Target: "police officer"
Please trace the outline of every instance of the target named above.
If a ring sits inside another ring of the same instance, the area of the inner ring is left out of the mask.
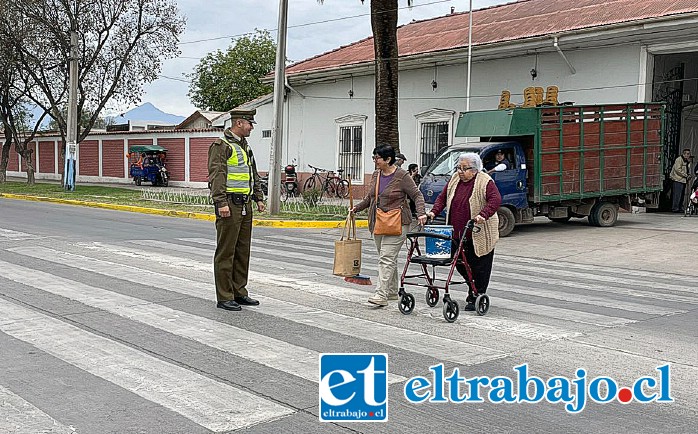
[[[241,305],[258,305],[260,301],[250,298],[246,287],[248,276],[252,228],[252,202],[256,203],[257,210],[262,213],[265,209],[259,175],[257,171],[254,155],[246,140],[254,127],[256,110],[231,110],[231,128],[224,130],[224,136],[216,141],[210,146],[208,154],[208,163],[209,183],[216,213],[217,244],[214,259],[214,274],[218,308],[233,311],[241,311]]]

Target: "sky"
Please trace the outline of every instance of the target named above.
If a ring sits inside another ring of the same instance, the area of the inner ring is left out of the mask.
[[[189,84],[185,74],[191,73],[200,59],[210,52],[227,49],[232,43],[234,37],[263,29],[269,30],[273,38],[277,40],[277,32],[279,0],[177,0],[180,13],[186,17],[186,28],[180,39],[181,56],[164,61],[159,79],[145,86],[141,103],[149,102],[165,112],[186,117],[196,110],[187,96]],[[297,62],[371,36],[370,17],[370,0],[366,0],[362,6],[361,0],[327,0],[321,5],[315,0],[289,0],[287,46],[287,60]],[[468,11],[470,0],[414,0],[412,9],[406,8],[407,0],[399,0],[399,24],[446,15],[455,7],[456,12]],[[473,10],[510,2],[514,0],[473,0]],[[118,111],[125,111],[134,107],[121,107]]]

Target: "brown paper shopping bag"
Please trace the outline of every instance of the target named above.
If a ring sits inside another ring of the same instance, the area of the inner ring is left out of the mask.
[[[335,241],[333,274],[336,275],[346,277],[354,276],[360,273],[361,263],[362,241],[356,238],[356,232],[355,219],[354,215],[350,213],[347,217],[340,240]]]

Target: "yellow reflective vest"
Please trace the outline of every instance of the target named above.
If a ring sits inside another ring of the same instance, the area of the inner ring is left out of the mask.
[[[230,146],[232,150],[232,155],[227,161],[227,173],[226,190],[228,193],[251,194],[252,190],[252,184],[251,167],[249,163],[249,159],[247,154],[240,145],[222,138],[221,140]]]

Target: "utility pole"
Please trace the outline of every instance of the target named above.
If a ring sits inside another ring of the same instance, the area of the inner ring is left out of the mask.
[[[470,102],[471,80],[472,54],[472,33],[473,17],[472,0],[469,0],[469,20],[468,43],[467,68],[467,75],[466,98],[466,112],[470,112]]]
[[[75,191],[76,164],[77,144],[77,129],[78,125],[77,112],[78,63],[78,35],[75,30],[71,30],[70,35],[69,91],[67,123],[67,140],[65,152],[64,181],[64,189],[70,191]]]
[[[285,71],[286,49],[288,4],[288,0],[280,0],[279,5],[279,10],[277,43],[273,106],[274,110],[270,154],[269,187],[268,186],[269,200],[269,211],[271,215],[275,215],[279,213],[280,207],[279,187],[281,183],[281,178],[280,169],[282,153],[283,125],[283,110],[285,87]]]

